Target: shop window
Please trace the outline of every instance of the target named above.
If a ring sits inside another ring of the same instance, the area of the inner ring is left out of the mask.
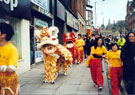
[[[18,51],[18,59],[21,60],[22,58],[22,51],[21,38],[21,21],[19,19],[11,17],[9,17],[9,24],[13,27],[14,31],[14,35],[11,40],[11,43],[17,47]]]

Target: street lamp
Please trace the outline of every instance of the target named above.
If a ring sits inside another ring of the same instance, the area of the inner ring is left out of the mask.
[[[99,28],[103,23],[104,25],[104,17],[102,15],[102,23],[100,23],[101,19],[100,21],[101,17],[100,19],[101,15],[105,14],[102,12],[98,14],[96,14],[96,21],[97,23],[99,19]]]
[[[96,22],[96,4],[99,2],[106,1],[104,0],[96,2],[95,3],[95,29],[97,27]]]

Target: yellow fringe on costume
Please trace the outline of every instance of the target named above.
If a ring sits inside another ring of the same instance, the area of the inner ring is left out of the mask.
[[[58,50],[60,54],[57,54],[64,58],[64,62],[65,61],[70,65],[71,65],[73,60],[71,52],[66,48],[65,47],[61,45],[57,45]]]
[[[49,83],[52,81],[54,81],[56,77],[55,78],[56,71],[58,72],[63,64],[63,70],[65,74],[67,72],[68,64],[72,64],[72,59],[73,61],[72,57],[72,53],[71,55],[70,51],[68,51],[65,47],[61,45],[58,45],[56,46],[58,50],[57,51],[55,54],[45,55],[46,54],[43,55],[44,57],[45,66],[44,64],[45,72],[44,70],[45,74],[44,80]],[[57,63],[57,67],[56,66]],[[57,70],[55,69],[57,68]]]
[[[18,86],[18,82],[17,75],[14,71],[14,73],[8,73],[0,72],[0,95],[11,95],[17,95],[17,94],[19,90],[18,88],[17,90]],[[4,89],[5,89],[7,90],[5,90],[5,94],[4,94]],[[6,89],[6,87],[7,88],[9,89]],[[11,91],[10,92],[10,90],[11,90]],[[11,94],[11,92],[12,92],[12,93]]]
[[[59,70],[60,72],[62,65],[63,67],[63,72],[66,73],[67,73],[68,65],[65,60],[65,63],[63,58],[60,58],[57,62],[57,71],[59,74]]]
[[[72,61],[73,61],[72,55],[70,51],[68,49],[61,45],[57,45],[58,50],[59,54],[57,54],[61,56],[60,57],[58,60],[57,65],[57,72],[59,72],[61,68],[62,65],[63,67],[63,72],[66,73],[67,73],[68,65],[72,65]]]
[[[57,57],[55,56],[47,55],[45,56],[44,54],[44,63],[45,61],[44,67],[45,71],[44,72],[45,75],[44,80],[49,83],[50,83],[50,82],[55,80],[56,67]]]

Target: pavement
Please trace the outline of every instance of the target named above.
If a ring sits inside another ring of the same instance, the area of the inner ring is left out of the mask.
[[[44,63],[40,63],[33,65],[32,66],[31,70],[21,75],[19,75],[19,81],[21,89],[20,91],[20,95],[109,95],[109,91],[108,84],[106,76],[106,72],[103,73],[104,77],[104,84],[102,92],[99,93],[98,90],[98,88],[94,87],[94,84],[91,78],[90,72],[90,68],[88,67],[84,64],[86,60],[83,60],[85,61],[81,64],[80,65],[74,64],[72,68],[69,67],[68,70],[68,72],[66,76],[63,75],[62,70],[59,74],[59,75],[56,80],[55,84],[52,85],[52,84],[45,83],[45,84],[42,83],[44,75],[43,64]]]

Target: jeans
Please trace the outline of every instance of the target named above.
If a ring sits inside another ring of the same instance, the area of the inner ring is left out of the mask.
[[[124,81],[126,88],[128,94],[131,95],[135,95],[135,80],[124,80]]]
[[[34,53],[33,51],[30,51],[30,62],[31,66],[32,64]]]

